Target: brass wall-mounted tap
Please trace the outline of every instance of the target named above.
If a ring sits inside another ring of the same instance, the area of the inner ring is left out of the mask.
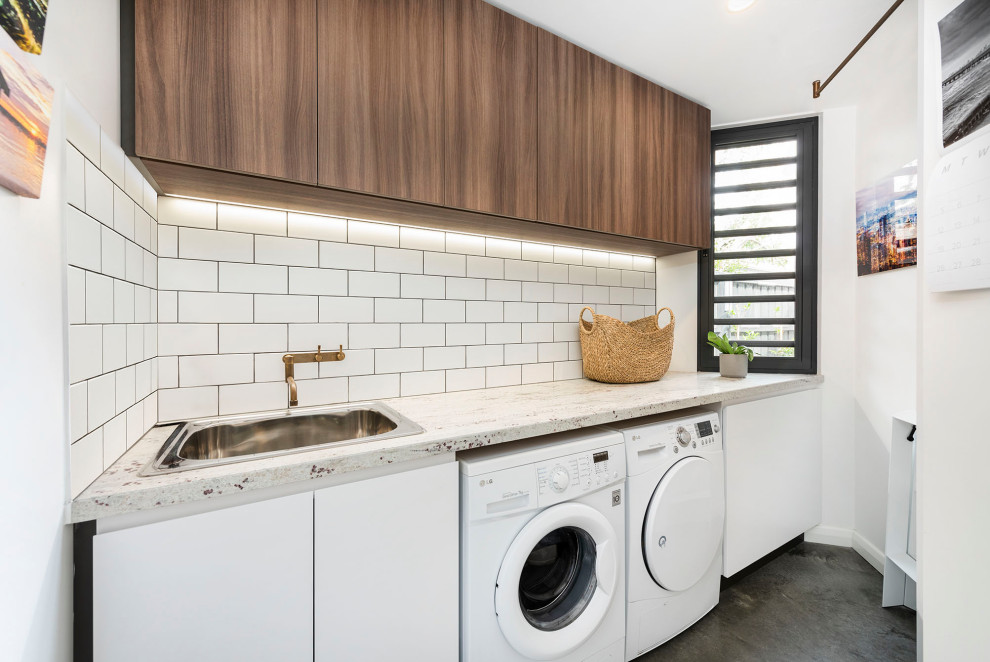
[[[321,344],[318,348],[316,352],[308,353],[285,354],[282,359],[285,366],[285,380],[289,386],[289,407],[298,406],[297,386],[294,376],[294,365],[298,363],[307,363],[314,362],[318,363],[328,361],[339,361],[344,360],[345,354],[342,349],[342,345],[339,346],[339,350],[335,352],[323,353]]]

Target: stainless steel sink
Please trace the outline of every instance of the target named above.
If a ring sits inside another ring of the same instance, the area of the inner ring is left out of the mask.
[[[283,413],[220,417],[182,423],[164,444],[155,459],[142,470],[141,475],[147,476],[270,457],[335,445],[343,445],[422,433],[422,428],[382,403],[353,403],[348,405],[288,411]]]

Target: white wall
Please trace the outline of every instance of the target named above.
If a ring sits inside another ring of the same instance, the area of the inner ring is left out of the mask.
[[[61,89],[72,88],[105,127],[119,127],[118,94],[118,3],[114,0],[90,0],[85,3],[52,0],[42,56],[19,55],[20,59],[38,68],[57,89],[41,200],[21,199],[0,188],[0,399],[4,421],[5,457],[0,466],[0,521],[5,529],[0,544],[0,660],[71,660],[71,532],[63,523],[68,484],[68,459],[65,387],[67,383],[62,215],[62,158]],[[5,33],[0,33],[5,48],[15,49]]]
[[[986,409],[988,355],[971,337],[985,334],[990,325],[990,289],[936,294],[927,290],[922,248],[919,292],[921,364],[918,374],[919,394],[918,490],[921,653],[929,661],[985,659],[990,648],[990,629],[986,628],[985,611],[980,608],[990,588],[990,564],[986,561],[990,543],[986,509],[990,499],[990,481],[987,477],[990,453],[986,430],[979,423]],[[941,155],[941,78],[937,21],[957,5],[957,0],[921,0],[919,16],[921,47],[922,186],[921,241],[924,245],[924,186]]]

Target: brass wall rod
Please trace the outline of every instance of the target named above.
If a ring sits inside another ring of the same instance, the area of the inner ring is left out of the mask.
[[[823,85],[820,80],[813,81],[813,98],[819,98],[821,93],[825,88],[866,43],[878,30],[898,7],[902,4],[904,0],[897,0],[893,4],[869,32],[856,46],[827,79]]]

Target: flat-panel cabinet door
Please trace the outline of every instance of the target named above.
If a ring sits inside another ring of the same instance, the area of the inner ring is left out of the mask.
[[[316,0],[205,0],[185,1],[135,0],[135,108],[134,127],[135,151],[138,156],[316,184],[317,178],[316,147],[317,134],[316,59],[317,55]]]
[[[634,75],[548,32],[540,30],[539,42],[539,220],[612,233],[636,210],[633,180],[634,154],[633,107],[633,85]]]
[[[319,59],[319,185],[443,205],[443,0],[318,0]]]
[[[729,577],[822,522],[821,390],[810,390],[723,407],[722,417],[726,480],[726,511],[723,556],[723,575]]]
[[[457,662],[459,653],[459,564],[458,473],[456,461],[319,490],[315,496],[315,662],[336,662],[344,660],[411,660],[435,662]]]
[[[445,205],[528,219],[537,219],[537,62],[538,28],[481,0],[445,0],[444,32],[445,154]]]
[[[657,238],[662,241],[709,249],[711,240],[710,193],[712,175],[710,145],[711,129],[710,110],[689,100],[665,90],[662,114],[663,126],[660,149],[662,178],[660,179],[661,231]]]
[[[93,601],[94,659],[103,662],[174,662],[178,660],[236,660],[240,662],[313,662],[313,493],[310,492],[97,535],[93,538]]]

